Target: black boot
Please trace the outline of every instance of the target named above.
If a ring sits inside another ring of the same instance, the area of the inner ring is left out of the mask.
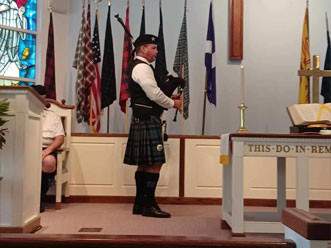
[[[171,217],[170,213],[165,212],[160,209],[156,202],[155,197],[155,192],[157,184],[159,178],[159,174],[157,173],[145,173],[145,185],[144,204],[142,214],[143,216],[161,218],[169,218]]]
[[[136,171],[135,173],[136,191],[136,195],[132,212],[134,214],[142,214],[143,203],[144,191],[144,186],[145,172],[143,171]]]
[[[49,173],[42,172],[41,185],[40,205],[40,212],[44,212],[45,211],[46,199],[46,195],[49,188]]]

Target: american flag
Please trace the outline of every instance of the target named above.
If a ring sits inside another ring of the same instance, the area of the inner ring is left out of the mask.
[[[98,13],[96,9],[95,19],[95,23],[92,42],[93,61],[95,72],[95,77],[91,87],[91,104],[90,121],[90,125],[94,133],[98,133],[100,130],[100,126],[101,104],[101,84],[99,68],[99,63],[101,62],[100,45],[99,38],[98,17]]]
[[[130,59],[132,51],[132,44],[131,37],[125,31],[124,33],[124,43],[123,47],[122,68],[121,82],[120,89],[120,98],[119,103],[121,107],[122,112],[126,113],[126,103],[129,97],[128,90],[128,85],[129,77],[128,72]],[[126,28],[130,31],[129,20],[129,2],[127,2],[126,16],[125,23]]]

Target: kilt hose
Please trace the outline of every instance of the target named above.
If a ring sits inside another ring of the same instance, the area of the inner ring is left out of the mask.
[[[161,121],[159,117],[155,116],[151,116],[144,118],[137,118],[133,116],[132,117],[129,134],[124,159],[124,163],[130,165],[142,166],[161,165],[165,163],[165,155],[163,141]]]

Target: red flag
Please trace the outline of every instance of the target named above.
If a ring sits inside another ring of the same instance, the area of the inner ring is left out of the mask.
[[[46,89],[46,97],[52,99],[56,100],[56,95],[55,74],[55,61],[54,42],[53,23],[52,12],[50,12],[50,18],[48,36],[48,41],[46,59],[46,67],[45,72],[44,85]]]
[[[85,44],[85,50],[84,65],[85,69],[84,74],[85,94],[84,115],[84,120],[89,123],[90,117],[90,100],[91,87],[96,77],[95,72],[95,66],[93,62],[93,55],[91,37],[91,26],[90,5],[90,1],[88,1],[88,5],[87,16],[86,24],[84,30],[85,34],[84,37],[85,41],[82,43]]]
[[[91,87],[91,104],[90,121],[90,125],[94,133],[98,133],[100,130],[100,126],[101,104],[101,82],[99,68],[99,63],[101,62],[100,45],[99,38],[98,17],[97,12],[96,10],[95,19],[95,23],[92,42],[93,60],[95,71],[95,77]]]
[[[122,72],[121,79],[120,92],[119,103],[121,107],[122,112],[126,113],[126,103],[129,97],[128,91],[128,87],[129,75],[128,76],[129,63],[132,51],[132,44],[131,37],[125,31],[124,33],[124,43],[123,47],[122,64]],[[126,14],[125,25],[128,31],[130,31],[129,20],[129,2],[126,10]]]

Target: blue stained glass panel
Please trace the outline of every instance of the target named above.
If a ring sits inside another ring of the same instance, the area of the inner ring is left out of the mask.
[[[25,39],[20,41],[19,45],[19,49],[18,53],[20,62],[19,77],[24,78],[28,78],[33,79],[35,78],[35,74],[36,54],[36,39],[34,35],[28,34],[27,34]]]
[[[27,17],[27,22],[28,30],[36,31],[37,27],[37,0],[28,0],[25,6],[26,9],[25,14],[26,19]],[[18,1],[25,1],[23,0],[15,0]]]
[[[0,28],[0,75],[2,76],[30,78],[31,79],[35,79],[36,46],[36,35],[9,29]],[[36,31],[37,11],[37,0],[0,0],[0,25],[18,28],[32,31]]]
[[[36,31],[37,11],[37,0],[0,0],[0,4],[1,8],[0,13],[0,24],[3,25],[22,29],[26,29],[32,31]]]
[[[35,79],[36,50],[36,37],[33,35],[12,30],[0,29],[0,37],[2,34],[5,38],[0,46],[0,75],[4,76],[15,77],[21,77],[26,78]]]

